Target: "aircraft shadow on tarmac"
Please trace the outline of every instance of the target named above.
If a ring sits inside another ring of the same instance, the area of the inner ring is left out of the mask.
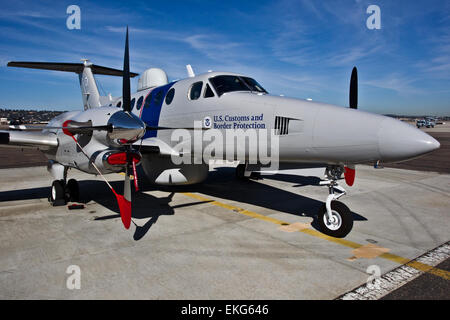
[[[299,216],[313,218],[312,226],[317,229],[318,227],[316,217],[319,209],[325,202],[320,201],[258,182],[261,179],[269,179],[288,182],[295,183],[294,187],[300,187],[310,185],[319,185],[320,178],[291,175],[285,174],[265,175],[255,179],[239,180],[235,178],[235,168],[225,167],[220,167],[210,172],[206,181],[196,185],[169,187],[159,187],[158,189],[163,191],[180,192],[196,192],[218,198],[245,203]],[[355,221],[367,221],[367,219],[359,214],[352,211],[353,217]],[[323,187],[325,199],[327,193],[327,189]]]
[[[140,192],[133,192],[133,219],[137,220],[150,218],[146,223],[140,226],[134,221],[136,228],[133,238],[138,241],[145,236],[161,215],[174,215],[176,208],[199,205],[210,201],[199,201],[176,205],[170,205],[174,194],[178,192],[197,192],[209,196],[253,205],[277,211],[304,217],[309,217],[313,219],[312,226],[317,229],[316,215],[323,202],[257,182],[261,179],[268,179],[295,183],[294,188],[309,185],[318,185],[320,179],[316,177],[307,177],[281,174],[271,175],[264,175],[257,179],[239,180],[235,178],[235,168],[222,167],[210,172],[206,181],[200,184],[184,186],[155,186],[141,178],[139,182]],[[96,180],[79,181],[80,195],[80,203],[86,203],[94,201],[117,214],[95,217],[93,221],[99,221],[111,219],[120,219],[119,210],[115,197],[104,182]],[[33,188],[0,192],[0,202],[47,198],[50,191],[50,187]],[[157,197],[144,193],[153,190],[171,192],[167,197]],[[123,193],[123,181],[114,181],[110,183],[118,193]],[[352,211],[355,221],[367,221],[366,217]],[[324,188],[324,199],[326,196],[326,188]],[[141,172],[140,177],[145,177]]]

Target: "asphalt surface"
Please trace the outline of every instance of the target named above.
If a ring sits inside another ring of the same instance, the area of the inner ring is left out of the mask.
[[[48,160],[44,154],[37,149],[25,148],[20,148],[0,147],[0,169],[9,168],[31,167],[40,166],[46,166]]]
[[[450,282],[432,274],[424,273],[424,274],[406,284],[394,291],[383,297],[381,300],[450,300]],[[435,267],[443,270],[450,271],[450,259],[448,259],[438,265]]]

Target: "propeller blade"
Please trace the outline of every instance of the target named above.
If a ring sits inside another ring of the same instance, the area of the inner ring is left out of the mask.
[[[349,100],[349,104],[350,108],[355,109],[357,109],[358,105],[358,82],[357,69],[355,66],[352,71],[350,82]]]
[[[13,127],[9,126],[11,130],[26,131],[52,130],[63,130],[64,133],[68,135],[73,135],[77,134],[88,133],[92,131],[106,131],[110,132],[113,128],[109,125],[92,126],[70,127],[69,127],[63,124],[63,126],[33,126],[18,128]]]
[[[124,55],[123,76],[123,85],[122,92],[123,106],[123,110],[127,112],[131,112],[131,102],[130,81],[129,60],[129,54],[128,31],[128,27],[127,25],[126,34],[125,52]]]
[[[355,178],[355,172],[356,174],[355,166],[353,165],[349,165],[344,167],[344,175],[347,185],[351,186],[354,184]]]
[[[131,185],[130,178],[129,167],[130,163],[129,162],[126,166],[125,174],[124,187],[124,198],[127,200],[131,203]]]
[[[123,224],[126,229],[130,229],[129,228],[131,224],[131,201],[129,201],[123,196],[119,194],[112,188],[111,189],[116,197],[119,207],[121,219]]]

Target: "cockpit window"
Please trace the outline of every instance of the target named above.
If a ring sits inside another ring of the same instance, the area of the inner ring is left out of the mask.
[[[251,78],[247,77],[241,77],[245,83],[249,86],[252,91],[254,91],[262,93],[267,93],[267,91],[255,80]]]
[[[223,94],[228,92],[239,91],[251,91],[262,92],[266,93],[266,91],[254,80],[250,78],[231,75],[224,75],[220,76],[217,76],[209,79],[220,97]]]
[[[198,82],[197,82],[192,85],[189,92],[189,99],[192,100],[197,100],[201,95],[201,94],[203,83],[202,81]]]
[[[205,88],[204,98],[214,97],[214,94],[212,90],[209,85],[210,84],[206,84],[206,90]]]

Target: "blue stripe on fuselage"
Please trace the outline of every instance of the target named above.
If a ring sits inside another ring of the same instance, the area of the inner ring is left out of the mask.
[[[175,82],[173,82],[166,85],[153,89],[147,97],[144,103],[141,119],[148,125],[154,127],[158,126],[162,106],[164,102],[168,90],[172,87]],[[157,130],[147,130],[145,135],[144,135],[143,139],[157,136]]]

